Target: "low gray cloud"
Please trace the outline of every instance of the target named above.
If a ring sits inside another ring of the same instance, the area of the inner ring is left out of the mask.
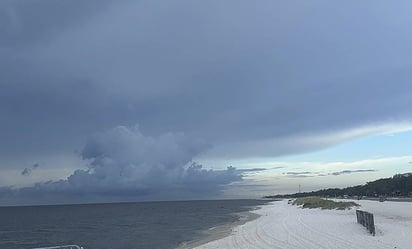
[[[239,172],[246,173],[251,173],[265,171],[269,169],[267,168],[250,168],[246,169],[238,169]]]
[[[374,172],[378,170],[370,169],[359,169],[357,170],[344,170],[336,172],[333,172],[328,175],[332,175],[337,176],[339,175],[348,174],[357,173]]]
[[[224,170],[207,170],[200,165],[192,161],[193,157],[205,150],[209,146],[200,141],[190,139],[182,133],[166,133],[156,137],[146,136],[142,134],[137,126],[131,127],[119,126],[112,129],[96,134],[89,139],[82,152],[83,159],[90,162],[90,168],[77,170],[65,180],[47,182],[35,184],[35,186],[18,189],[5,188],[0,195],[0,200],[7,201],[17,200],[22,197],[40,200],[44,202],[54,202],[66,195],[66,200],[79,201],[96,198],[100,200],[112,200],[118,198],[140,200],[169,199],[178,199],[218,197],[228,184],[242,180],[242,172],[230,167]],[[32,170],[37,168],[39,164],[35,164],[31,169],[25,169],[29,175]]]
[[[378,170],[370,169],[358,169],[356,170],[345,170],[328,173],[324,172],[314,172],[310,171],[294,172],[288,172],[282,173],[288,177],[297,178],[301,177],[302,178],[309,177],[313,177],[317,176],[321,177],[328,176],[337,176],[346,174],[361,173],[370,172],[374,172]]]
[[[298,178],[313,177],[315,173],[313,172],[307,171],[303,171],[305,172],[285,172],[284,175],[288,176],[286,177]]]
[[[20,175],[27,176],[31,174],[31,169],[27,168],[23,169],[24,170],[20,173],[22,174]]]
[[[32,171],[36,169],[40,166],[38,163],[33,164],[30,168],[27,168],[27,167],[22,170],[21,175],[26,176],[27,176],[31,175]]]

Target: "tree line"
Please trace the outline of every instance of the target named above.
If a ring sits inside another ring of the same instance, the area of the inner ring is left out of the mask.
[[[374,181],[368,182],[366,184],[343,188],[332,188],[324,189],[316,191],[299,193],[279,195],[265,196],[265,198],[296,198],[310,196],[335,197],[343,197],[347,196],[352,197],[357,196],[360,198],[364,196],[369,197],[377,197],[381,196],[390,197],[412,197],[412,173],[408,173],[404,174],[397,174],[392,177],[379,179]]]

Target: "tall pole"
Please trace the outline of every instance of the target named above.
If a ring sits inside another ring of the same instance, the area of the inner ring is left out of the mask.
[[[301,184],[299,184],[299,193],[301,193]]]

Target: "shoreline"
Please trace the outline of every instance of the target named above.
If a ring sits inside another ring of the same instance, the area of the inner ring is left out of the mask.
[[[300,249],[326,249],[330,248],[341,249],[351,248],[362,249],[391,248],[405,249],[410,248],[412,229],[412,202],[380,202],[365,200],[356,201],[361,205],[361,209],[373,213],[375,218],[376,235],[372,236],[365,228],[356,222],[356,207],[349,210],[324,210],[317,208],[305,209],[290,205],[287,200],[270,202],[252,213],[259,214],[259,218],[235,227],[228,236],[199,245],[193,249],[214,249],[218,248],[231,249],[248,249],[252,248],[273,249],[293,248]]]
[[[174,249],[190,249],[198,247],[204,245],[213,241],[216,241],[228,237],[232,234],[234,228],[241,226],[247,223],[257,219],[262,216],[260,214],[253,212],[260,209],[264,206],[272,202],[268,202],[267,204],[255,206],[248,211],[239,212],[237,213],[233,213],[233,215],[238,216],[237,220],[233,222],[228,223],[216,226],[200,232],[201,237],[192,241],[187,241],[181,242],[181,244]]]

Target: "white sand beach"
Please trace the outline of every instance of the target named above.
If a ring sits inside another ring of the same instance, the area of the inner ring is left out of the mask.
[[[283,249],[287,248],[306,249],[327,249],[338,248],[381,249],[398,248],[407,249],[412,248],[412,202],[382,202],[362,200],[356,202],[361,205],[360,209],[373,213],[375,217],[376,236],[372,236],[365,228],[356,222],[356,210],[334,210],[304,209],[287,204],[286,200],[269,203],[258,210],[252,211],[262,216],[254,220],[233,228],[229,236],[208,243],[197,247],[197,249],[267,249]]]

